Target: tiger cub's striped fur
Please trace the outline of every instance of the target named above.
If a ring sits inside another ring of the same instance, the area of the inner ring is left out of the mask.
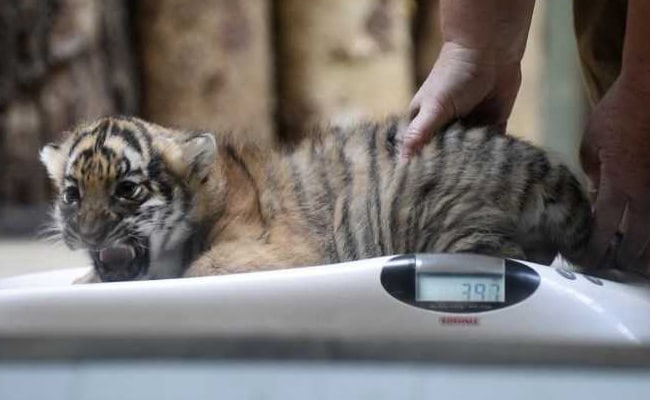
[[[55,223],[69,247],[88,249],[95,265],[90,281],[169,278],[336,262],[397,253],[418,252],[469,252],[549,262],[558,251],[570,260],[579,260],[590,231],[590,211],[588,202],[578,182],[565,166],[550,161],[542,151],[524,142],[483,128],[466,129],[455,125],[436,135],[433,141],[408,162],[400,158],[400,136],[406,124],[398,119],[346,128],[328,128],[291,149],[260,149],[217,135],[191,133],[165,128],[134,118],[113,117],[79,127],[59,145],[47,145],[40,154],[60,194],[55,205]]]

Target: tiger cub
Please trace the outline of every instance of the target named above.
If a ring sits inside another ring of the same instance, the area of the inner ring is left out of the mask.
[[[87,249],[95,267],[83,282],[136,280],[199,276],[337,262],[398,253],[427,252],[467,252],[548,262],[559,252],[571,261],[578,261],[590,234],[590,206],[581,186],[566,167],[550,161],[542,151],[522,141],[498,133],[489,128],[465,129],[457,124],[442,131],[409,162],[400,157],[400,137],[407,123],[399,119],[347,128],[327,128],[290,149],[261,149],[250,143],[241,145],[233,137],[169,129],[131,117],[110,117],[79,127],[59,144],[46,145],[39,154],[59,193],[54,209],[54,225],[70,249]]]

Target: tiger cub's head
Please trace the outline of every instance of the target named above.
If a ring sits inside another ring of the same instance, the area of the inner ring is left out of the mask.
[[[175,277],[181,274],[183,249],[199,218],[196,194],[206,182],[213,168],[217,150],[215,138],[210,134],[192,134],[168,129],[134,118],[110,117],[74,129],[60,144],[48,144],[41,150],[40,157],[58,192],[53,212],[55,229],[71,249],[88,249],[97,273],[103,281],[113,281]]]

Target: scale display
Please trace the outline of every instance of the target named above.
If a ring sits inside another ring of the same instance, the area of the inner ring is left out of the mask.
[[[501,309],[520,303],[533,294],[540,285],[540,276],[533,268],[514,260],[478,255],[439,254],[435,255],[423,254],[411,254],[392,257],[383,268],[381,274],[381,285],[393,297],[412,306],[433,311],[458,314],[463,313],[478,313]]]
[[[505,302],[505,274],[444,274],[418,273],[416,276],[416,301],[451,302]]]

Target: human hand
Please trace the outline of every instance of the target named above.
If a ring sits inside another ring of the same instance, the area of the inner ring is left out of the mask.
[[[403,157],[407,158],[419,151],[439,129],[456,118],[461,118],[469,124],[487,124],[499,126],[505,131],[507,120],[511,112],[521,81],[520,62],[501,64],[494,60],[494,56],[479,50],[469,49],[452,42],[448,42],[443,45],[439,56],[431,72],[412,100],[410,107],[411,121],[404,137]]]
[[[647,245],[650,238],[650,113],[647,108],[650,103],[650,85],[644,85],[621,74],[594,110],[588,122],[580,150],[581,163],[590,180],[592,193],[596,195],[593,231],[587,249],[587,254],[584,262],[586,267],[610,267],[609,260],[615,257],[615,263],[618,268],[646,273],[650,273],[650,249]],[[611,241],[622,225],[623,237],[619,245],[610,248]]]

